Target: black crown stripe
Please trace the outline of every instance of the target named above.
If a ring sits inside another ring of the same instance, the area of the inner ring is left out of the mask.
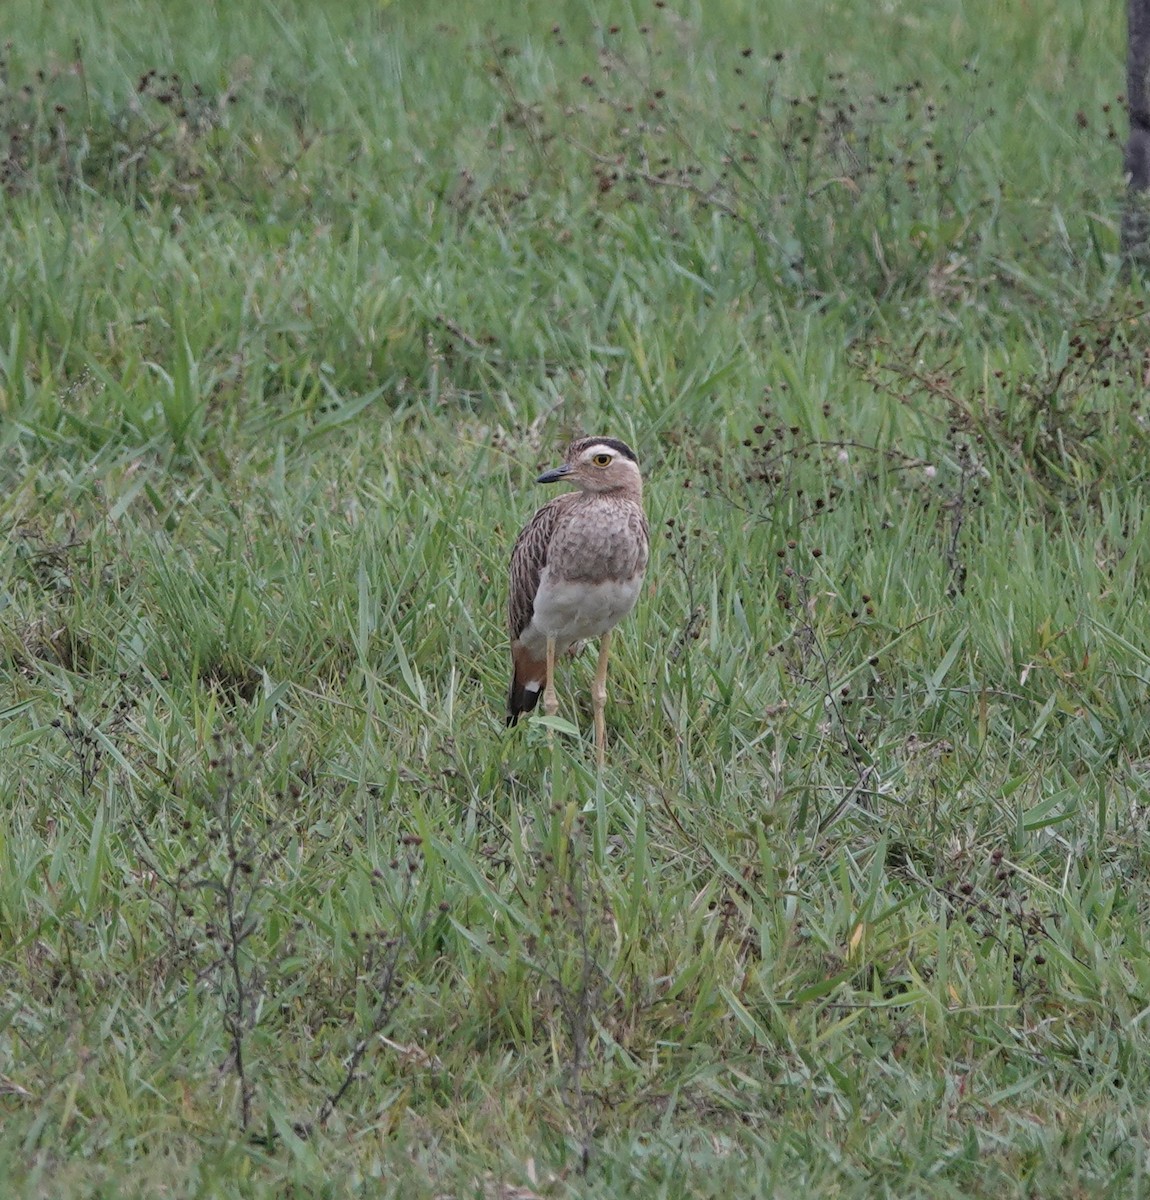
[[[633,462],[637,463],[637,457],[632,449],[623,441],[609,437],[591,437],[579,440],[571,449],[572,456],[582,452],[592,445],[603,445],[616,451]]]

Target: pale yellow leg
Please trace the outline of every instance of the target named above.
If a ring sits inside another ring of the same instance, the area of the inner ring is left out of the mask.
[[[601,636],[598,664],[592,691],[597,758],[598,765],[601,769],[605,761],[606,737],[604,711],[606,699],[606,679],[611,635],[610,630]]]
[[[546,648],[546,678],[543,696],[543,703],[544,713],[548,716],[555,716],[558,711],[558,700],[554,684],[555,662],[555,639],[548,637]]]

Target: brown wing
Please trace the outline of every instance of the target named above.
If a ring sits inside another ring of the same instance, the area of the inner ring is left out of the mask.
[[[511,636],[513,667],[508,696],[507,725],[514,725],[520,715],[533,709],[539,698],[539,688],[546,675],[545,661],[535,661],[517,640],[532,620],[535,599],[542,572],[547,562],[548,551],[559,520],[567,504],[579,494],[569,493],[555,498],[539,509],[519,534],[511,556],[509,598],[509,631]]]
[[[539,509],[521,531],[512,552],[510,567],[509,608],[509,629],[511,640],[515,641],[531,621],[536,593],[538,589],[541,573],[547,562],[548,549],[558,520],[570,501],[577,497],[579,493],[567,493],[553,499]]]

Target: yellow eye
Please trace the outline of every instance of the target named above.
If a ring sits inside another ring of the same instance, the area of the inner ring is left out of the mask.
[[[605,453],[601,453],[593,456],[592,461],[597,467],[606,467],[612,462],[612,455]]]

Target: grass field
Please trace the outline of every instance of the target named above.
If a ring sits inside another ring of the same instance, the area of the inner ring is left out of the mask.
[[[368,3],[8,2],[0,120],[0,1166],[8,1197],[971,1197],[1135,1197],[1150,1194],[1150,841],[1150,650],[1146,291],[1120,271],[1122,6],[803,2]],[[562,668],[560,718],[505,731],[505,570],[515,531],[548,495],[531,480],[581,432],[625,437],[643,462],[654,546],[645,596],[614,642],[607,769],[597,774],[590,738],[591,653]]]

